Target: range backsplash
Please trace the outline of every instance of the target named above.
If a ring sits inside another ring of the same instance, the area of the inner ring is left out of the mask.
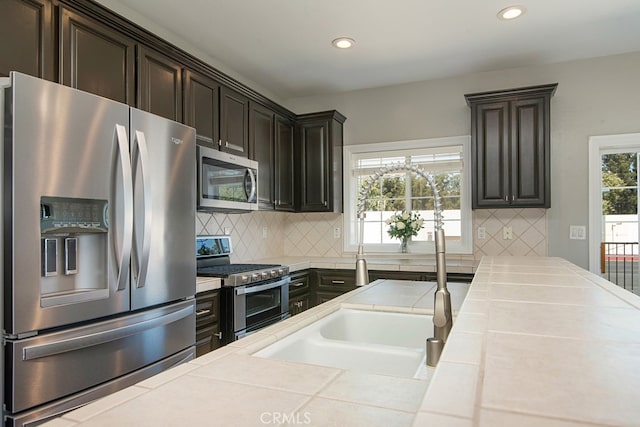
[[[196,222],[196,233],[201,235],[212,234],[231,234],[234,252],[232,256],[232,262],[250,261],[255,259],[289,256],[327,257],[339,257],[343,255],[342,246],[342,237],[335,239],[332,233],[335,227],[343,228],[342,214],[324,213],[290,213],[270,211],[260,211],[247,214],[213,214],[198,212]],[[545,209],[483,209],[473,211],[474,254],[455,256],[457,258],[478,260],[486,255],[547,255],[547,221]],[[513,240],[502,240],[502,227],[512,227]],[[486,237],[483,241],[475,239],[478,227],[485,227]]]

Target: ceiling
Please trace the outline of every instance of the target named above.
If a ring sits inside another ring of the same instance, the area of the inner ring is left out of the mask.
[[[182,0],[97,0],[109,7],[118,3],[158,25],[162,29],[214,58],[227,67],[283,99],[369,88],[471,73],[640,51],[640,0],[587,1],[583,0],[526,0],[514,3],[525,5],[527,12],[514,21],[499,20],[495,13],[512,4],[504,0]],[[349,50],[338,50],[330,42],[341,35],[356,39],[356,46]]]

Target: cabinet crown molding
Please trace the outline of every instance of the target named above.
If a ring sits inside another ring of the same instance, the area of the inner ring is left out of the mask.
[[[512,99],[514,98],[544,95],[553,96],[558,85],[558,83],[553,83],[551,84],[541,85],[495,91],[491,91],[468,94],[464,95],[467,105],[471,106],[471,103],[478,102],[484,102],[496,100]]]

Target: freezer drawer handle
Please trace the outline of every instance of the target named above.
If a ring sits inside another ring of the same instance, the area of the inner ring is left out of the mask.
[[[134,324],[104,331],[97,332],[82,336],[39,345],[30,346],[23,348],[23,360],[26,361],[79,350],[90,347],[95,346],[122,339],[132,335],[138,334],[148,330],[172,323],[189,316],[194,313],[194,307],[191,305],[167,314],[162,314],[154,318],[145,320]]]

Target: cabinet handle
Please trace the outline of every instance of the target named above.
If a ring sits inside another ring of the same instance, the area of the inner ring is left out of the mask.
[[[328,201],[324,201],[323,204],[326,208],[328,205]]]
[[[217,333],[212,334],[215,336],[220,340],[222,340],[222,331],[221,331]]]
[[[345,284],[345,281],[343,280],[332,280],[332,284]]]
[[[295,287],[299,287],[305,285],[305,283],[303,282],[294,282],[296,283],[291,283],[291,286]]]
[[[228,148],[229,146],[229,144],[227,140],[225,143],[225,147]]]
[[[515,201],[515,197],[513,194],[511,197],[511,201]]]
[[[505,196],[504,200],[505,198],[505,202],[508,202],[508,196]]]
[[[207,309],[202,310],[196,311],[196,316],[199,316],[207,314],[211,312],[211,310]]]
[[[218,145],[221,146],[222,146],[222,142],[219,138]]]

